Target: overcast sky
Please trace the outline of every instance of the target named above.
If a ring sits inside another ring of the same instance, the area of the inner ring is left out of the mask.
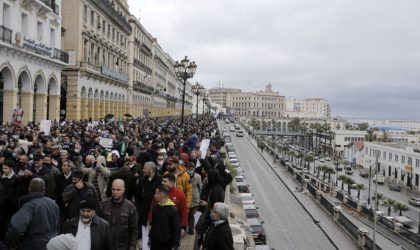
[[[296,98],[323,97],[328,99],[332,107],[333,115],[352,117],[420,119],[420,113],[420,1],[416,0],[239,0],[128,0],[131,12],[138,17],[149,32],[156,38],[163,49],[171,55],[174,60],[181,60],[185,54],[198,64],[197,73],[193,80],[202,83],[207,88],[215,87],[221,82],[224,87],[240,88],[244,91],[252,91],[261,90],[268,83],[272,83],[274,90],[285,96],[291,96]]]

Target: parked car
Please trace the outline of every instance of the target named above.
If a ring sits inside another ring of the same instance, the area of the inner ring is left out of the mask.
[[[243,207],[245,211],[246,217],[249,218],[259,218],[259,214],[256,206],[254,205],[243,205]]]
[[[250,192],[249,187],[245,182],[239,182],[241,183],[237,183],[238,192],[241,193],[248,193]]]
[[[367,170],[363,170],[358,174],[362,177],[367,178],[369,177],[369,171]]]
[[[229,119],[225,119],[225,123],[228,124],[230,123]]]
[[[232,164],[239,163],[239,161],[237,159],[233,158],[228,161]]]
[[[231,132],[235,132],[235,127],[233,126],[231,126],[229,130]]]
[[[410,229],[414,228],[414,221],[411,219],[404,216],[398,216],[394,218],[393,217],[394,222],[399,223],[404,227],[408,229]]]
[[[324,163],[325,161],[325,159],[324,158],[320,158],[319,161],[319,162]]]
[[[374,181],[375,183],[377,178],[377,184],[384,184],[384,175],[380,174],[376,175],[378,176],[375,175],[373,179],[373,183]]]
[[[241,193],[240,192],[239,197],[243,205],[248,204],[255,204],[255,200],[253,195],[252,194],[247,192],[248,193]]]
[[[234,126],[236,130],[239,130],[240,129],[240,125],[237,123],[235,123]]]
[[[237,183],[241,182],[245,182],[245,180],[244,176],[240,175],[236,175],[238,176],[235,176],[235,180]]]
[[[401,190],[401,186],[397,184],[390,184],[388,187],[391,191],[395,191],[400,192]]]
[[[330,157],[326,157],[325,160],[327,161],[331,161],[331,158]]]
[[[420,206],[420,198],[417,198],[413,197],[409,199],[408,203],[414,206]]]
[[[251,218],[247,220],[247,222],[250,228],[255,244],[266,244],[266,237],[264,229],[262,225],[265,222],[261,221],[261,222],[256,218]]]
[[[237,161],[237,157],[236,153],[232,152],[228,152],[231,153],[229,155],[229,159],[236,159]]]
[[[244,135],[243,131],[241,130],[237,130],[236,133],[236,137],[243,137]]]

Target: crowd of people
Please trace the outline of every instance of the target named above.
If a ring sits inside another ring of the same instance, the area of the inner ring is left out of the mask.
[[[195,249],[233,249],[232,235],[228,221],[229,207],[224,202],[225,188],[234,179],[226,167],[220,153],[224,143],[218,129],[216,120],[210,116],[201,116],[195,119],[190,116],[184,118],[184,127],[180,127],[180,117],[142,118],[127,118],[123,121],[93,120],[53,122],[49,130],[32,123],[25,126],[0,126],[0,249],[63,250],[67,249],[118,250],[150,249],[154,250],[177,249],[186,234],[195,235]]]

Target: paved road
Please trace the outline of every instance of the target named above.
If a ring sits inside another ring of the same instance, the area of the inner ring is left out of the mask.
[[[261,156],[246,138],[237,138],[232,133],[232,141],[236,149],[242,169],[245,170],[245,174],[251,190],[255,196],[255,199],[260,210],[260,215],[265,221],[265,228],[269,245],[277,249],[336,249],[326,236],[297,201],[284,185],[272,171]]]
[[[382,185],[378,185],[378,193],[382,193],[386,198],[390,198],[403,204],[408,205],[410,211],[403,212],[403,215],[410,218],[414,221],[414,227],[413,231],[416,232],[418,231],[418,225],[420,213],[420,208],[408,204],[408,199],[411,197],[415,196],[415,195],[406,190],[402,190],[402,192],[396,192],[389,189],[387,184]],[[360,199],[367,202],[369,196],[369,192],[368,188],[369,184],[369,178],[364,178],[359,176],[359,169],[353,169],[353,174],[351,177],[358,183],[364,184],[365,189],[361,191]],[[324,162],[315,161],[315,166],[326,165],[335,168],[335,166],[332,161],[328,161]],[[375,188],[375,183],[371,179],[370,197],[374,196]],[[357,197],[357,190],[353,189],[351,191],[352,197]],[[391,216],[399,216],[399,211],[395,212],[392,208]],[[379,206],[378,209],[382,211],[387,212],[387,207]],[[332,181],[330,182],[335,183],[335,174],[332,174],[331,177]],[[310,167],[310,173],[313,173],[313,165],[311,162]],[[343,175],[345,171],[337,172],[337,176]],[[344,184],[344,189],[347,193],[347,186],[348,185]],[[341,187],[341,182],[339,179],[338,183],[338,187]],[[371,198],[371,205],[374,205],[373,201]],[[322,172],[320,177],[322,180]],[[324,180],[327,181],[328,177]]]

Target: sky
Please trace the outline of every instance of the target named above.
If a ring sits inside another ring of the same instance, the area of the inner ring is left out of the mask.
[[[420,41],[420,1],[415,0],[218,0],[128,0],[131,12],[138,17],[146,29],[156,38],[163,49],[175,60],[180,60],[186,55],[198,65],[196,74],[192,80],[201,83],[207,88],[213,88],[221,83],[224,87],[239,88],[243,91],[253,91],[262,90],[266,84],[271,83],[274,90],[285,96],[297,98],[324,97],[330,102],[333,116],[394,119],[420,119]]]

